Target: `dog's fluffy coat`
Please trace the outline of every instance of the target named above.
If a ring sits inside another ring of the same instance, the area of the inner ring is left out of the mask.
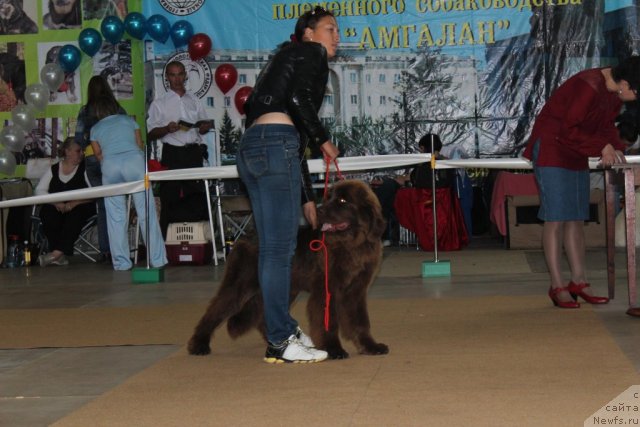
[[[300,231],[292,269],[291,303],[302,290],[309,293],[307,312],[310,328],[309,334],[317,348],[327,351],[331,359],[341,359],[349,356],[342,346],[339,335],[353,342],[360,354],[376,355],[389,353],[386,344],[376,342],[370,334],[370,324],[367,306],[367,291],[377,273],[382,257],[381,238],[385,225],[378,200],[367,184],[352,179],[337,183],[331,190],[328,198],[318,210],[318,216],[325,235],[325,244],[329,253],[330,323],[328,332],[324,327],[325,291],[325,277],[324,254],[310,250],[309,242],[315,239],[322,239],[322,232],[304,229]],[[240,239],[235,245],[228,258],[223,280],[218,291],[197,326],[188,346],[189,354],[201,355],[210,354],[210,341],[214,330],[226,319],[229,335],[235,338],[245,333],[253,327],[257,327],[265,338],[263,311],[263,304],[258,281],[258,248],[256,240]]]

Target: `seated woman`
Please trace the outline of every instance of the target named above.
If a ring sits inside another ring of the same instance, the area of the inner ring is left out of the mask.
[[[426,162],[415,168],[410,175],[410,181],[413,188],[398,188],[393,206],[400,225],[416,234],[421,249],[427,251],[434,251],[434,223],[432,186],[433,172],[430,162]],[[437,232],[438,249],[448,251],[459,250],[468,244],[469,239],[458,197],[455,191],[456,185],[456,169],[435,169]],[[442,158],[439,153],[442,147],[442,143],[436,134],[426,134],[420,139],[419,144],[420,151],[424,153],[432,153],[438,159]]]
[[[42,205],[40,212],[44,233],[47,238],[50,252],[39,257],[38,261],[42,267],[52,264],[57,265],[68,265],[68,260],[65,255],[69,256],[73,255],[73,246],[87,220],[97,212],[93,199],[77,200]],[[35,190],[36,195],[40,195],[85,188],[89,187],[89,182],[86,175],[82,149],[72,138],[67,138],[59,149],[63,159],[49,169],[40,180]]]
[[[432,170],[430,162],[426,162],[419,165],[411,171],[410,176],[411,185],[415,188],[421,188],[432,189]],[[421,153],[432,153],[432,143],[433,145],[433,155],[438,159],[445,159],[440,153],[442,147],[442,143],[438,135],[429,133],[424,135],[419,142],[419,149]],[[436,169],[435,176],[435,188],[453,187],[455,180],[455,169]]]

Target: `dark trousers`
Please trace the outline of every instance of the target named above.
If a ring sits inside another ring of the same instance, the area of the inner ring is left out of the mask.
[[[60,213],[52,204],[44,204],[41,209],[40,214],[45,235],[47,238],[50,251],[59,250],[69,256],[73,255],[73,246],[88,219],[96,213],[95,203],[90,202],[78,206],[66,213]]]
[[[191,222],[207,219],[206,198],[203,181],[190,181],[182,180],[162,182],[160,188],[160,199],[161,203],[160,218],[160,224],[163,235],[166,239],[168,225],[173,222]],[[179,147],[164,143],[162,150],[162,159],[161,163],[169,169],[180,169],[203,167],[203,151],[199,144],[191,144],[183,147]]]
[[[106,218],[106,212],[103,198],[99,198],[94,200],[96,200],[98,218],[98,234],[99,248],[101,253],[107,253],[110,251],[109,246],[109,241]],[[101,186],[102,184],[102,175],[100,163],[94,155],[85,158],[85,167],[87,176],[92,187]]]

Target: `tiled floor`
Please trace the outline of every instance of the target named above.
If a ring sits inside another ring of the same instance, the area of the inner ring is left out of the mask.
[[[0,349],[0,427],[48,425],[111,389],[137,373],[180,348],[173,345],[145,345],[75,348]],[[186,303],[201,303],[211,297],[222,274],[223,266],[167,267],[164,283],[149,285],[132,285],[130,272],[114,272],[109,266],[93,264],[74,259],[68,267],[0,269],[0,309],[74,308],[81,307],[116,307]],[[444,278],[422,279],[419,268],[414,265],[415,274],[386,275],[384,269],[370,291],[371,298],[448,298],[493,295],[543,295],[548,283],[541,251],[519,252],[530,268],[528,273],[516,272],[509,268],[508,257],[514,256],[514,251],[506,251],[495,245],[473,244],[464,251],[466,263],[475,256],[487,255],[497,263],[505,262],[501,273],[489,272],[481,266]],[[617,298],[608,305],[594,308],[626,356],[640,369],[640,320],[624,315],[628,303],[624,267],[624,254],[617,255]],[[603,250],[591,250],[588,254],[591,279],[599,291],[604,291],[606,275]],[[387,248],[384,255],[402,263],[403,258],[415,257],[415,250],[407,248]]]

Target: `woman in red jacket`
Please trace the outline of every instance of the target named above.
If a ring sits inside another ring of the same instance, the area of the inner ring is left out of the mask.
[[[578,308],[577,296],[592,304],[605,304],[609,298],[594,296],[586,280],[585,265],[584,221],[589,218],[589,157],[600,157],[602,166],[607,167],[625,161],[623,153],[625,146],[619,137],[614,122],[624,102],[635,101],[640,83],[640,57],[630,57],[617,66],[586,70],[574,75],[553,92],[536,119],[524,157],[532,160],[540,194],[540,209],[537,216],[545,222],[543,230],[543,248],[551,280],[549,296],[555,305],[562,308]],[[563,244],[571,271],[571,280],[568,285],[562,280],[561,263]]]

